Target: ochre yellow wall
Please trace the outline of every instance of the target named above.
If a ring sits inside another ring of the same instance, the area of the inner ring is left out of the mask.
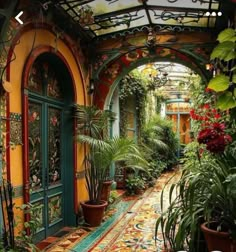
[[[23,226],[23,222],[20,220],[23,219],[24,213],[23,215],[23,210],[20,209],[20,207],[21,207],[23,203],[23,199],[21,198],[16,198],[15,200],[14,198],[15,208],[14,206],[15,224],[15,234],[16,236],[20,235],[21,230],[22,232]]]
[[[15,47],[14,51],[16,59],[11,63],[10,68],[10,80],[9,80],[13,87],[13,90],[10,94],[10,112],[22,114],[22,77],[25,64],[30,53],[34,42],[34,48],[40,46],[50,46],[56,48],[63,56],[66,60],[72,73],[72,79],[74,80],[76,88],[76,99],[75,103],[84,104],[88,97],[84,97],[83,85],[84,85],[80,70],[73,55],[66,44],[60,39],[56,42],[55,36],[50,31],[41,29],[36,29],[36,37],[35,34],[35,30],[32,30],[22,33],[18,43]],[[14,149],[10,151],[10,161],[11,177],[12,183],[14,187],[18,186],[22,186],[23,182],[23,173],[22,156],[23,146],[19,145]],[[87,194],[85,186],[85,179],[78,179],[77,182],[78,198],[78,202],[87,198]],[[78,145],[77,152],[77,171],[83,171],[82,161],[83,162],[84,151],[82,147]],[[23,199],[17,199],[17,203],[19,204],[23,203]],[[34,35],[35,36],[35,43],[34,40]]]

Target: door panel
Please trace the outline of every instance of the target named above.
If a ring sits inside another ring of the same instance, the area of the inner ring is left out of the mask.
[[[45,188],[47,197],[47,205],[48,209],[46,210],[48,223],[47,222],[48,228],[48,233],[51,234],[57,230],[64,226],[63,210],[64,212],[63,195],[64,192],[63,187],[64,177],[62,171],[61,149],[63,144],[61,140],[62,128],[61,129],[62,116],[62,112],[61,108],[49,106],[47,106],[47,119],[48,125],[47,146],[48,146],[46,155],[47,159],[47,165],[48,169],[46,173],[47,181],[47,187]]]
[[[71,226],[75,225],[76,220],[74,212],[74,180],[73,134],[73,122],[71,112],[71,104],[73,104],[73,88],[71,76],[66,66],[56,55],[47,52],[38,56],[31,67],[28,78],[28,101],[27,105],[28,113],[28,148],[24,148],[29,159],[29,172],[28,170],[30,185],[30,202],[33,204],[40,204],[44,207],[36,213],[41,223],[34,241],[41,240],[54,233],[64,226]]]
[[[49,107],[48,108],[48,131],[48,155],[47,153],[48,161],[48,170],[47,179],[49,187],[52,186],[57,185],[61,185],[62,174],[61,171],[61,118],[61,110],[57,108]]]
[[[44,198],[45,194],[44,190],[45,186],[44,172],[43,168],[42,155],[42,120],[43,108],[42,103],[38,102],[30,102],[28,109],[28,138],[29,160],[29,171],[30,179],[29,177],[30,185],[30,198],[31,204],[38,206],[39,205],[43,206],[30,218],[38,218],[41,223],[37,231],[39,239],[43,239],[45,235],[45,200]]]
[[[42,211],[37,214],[41,221],[41,227],[39,228],[36,240],[41,240],[54,233],[64,226],[64,204],[63,199],[64,189],[61,154],[62,145],[61,136],[62,129],[61,125],[62,117],[62,109],[58,107],[45,102],[41,102],[30,100],[29,105],[29,123],[28,127],[29,131],[29,163],[30,171],[31,203],[36,204],[42,204],[43,206]]]
[[[42,160],[41,153],[42,155],[41,141],[41,137],[42,135],[41,130],[42,108],[42,104],[38,103],[31,103],[29,104],[28,113],[28,124],[29,138],[28,136],[29,144],[29,157],[30,189],[33,191],[42,191],[43,186],[44,188],[44,183],[42,171]]]

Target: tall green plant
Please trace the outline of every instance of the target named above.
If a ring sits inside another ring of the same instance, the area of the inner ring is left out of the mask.
[[[236,193],[235,187],[236,173],[236,159],[231,152],[231,148],[228,148],[222,156],[218,156],[212,155],[207,152],[199,153],[199,146],[194,141],[186,154],[186,162],[180,180],[175,184],[170,187],[169,194],[169,207],[164,209],[164,205],[163,190],[161,197],[161,203],[162,213],[156,224],[156,236],[159,228],[161,228],[164,237],[165,245],[171,251],[186,250],[194,252],[202,252],[203,248],[199,246],[200,230],[200,224],[204,222],[217,222],[218,230],[225,230],[229,231],[233,239],[235,239],[236,223],[235,225],[236,215],[236,203],[235,199]]]
[[[81,143],[88,145],[89,149],[84,161],[86,184],[89,196],[90,203],[95,204],[99,204],[100,202],[103,183],[107,178],[111,165],[116,162],[123,161],[125,167],[131,167],[135,169],[139,169],[146,170],[148,163],[134,141],[129,139],[116,137],[109,138],[106,132],[108,121],[111,117],[111,114],[92,107],[84,107],[79,106],[75,114],[78,125],[77,140]]]
[[[106,179],[112,163],[123,161],[123,165],[122,168],[129,167],[146,171],[148,164],[144,157],[143,157],[136,144],[132,140],[118,137],[113,138],[104,140],[102,146],[99,139],[97,145],[95,144],[96,140],[93,139],[92,142],[93,147],[90,149],[90,153],[86,156],[85,161],[85,171],[87,188],[89,195],[90,202],[94,204],[99,204],[101,197],[101,192],[103,183]],[[84,139],[87,144],[92,143],[88,141]]]
[[[162,161],[166,163],[166,166],[172,165],[176,163],[177,161],[177,156],[176,156],[178,148],[178,141],[176,137],[176,136],[172,130],[172,126],[171,122],[167,119],[164,119],[157,115],[156,115],[145,125],[142,136],[144,144],[148,146],[151,152],[151,159],[158,161]]]
[[[115,115],[113,112],[106,110],[101,110],[94,106],[90,106],[76,105],[75,108],[75,112],[74,114],[77,121],[77,129],[79,134],[89,136],[93,138],[100,139],[101,139],[107,135],[108,129],[107,131],[108,127],[109,120],[113,120]]]

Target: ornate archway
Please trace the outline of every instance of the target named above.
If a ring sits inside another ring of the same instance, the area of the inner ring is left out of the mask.
[[[208,59],[208,55],[198,47],[193,50],[187,50],[188,53],[183,52],[172,48],[160,46],[156,48],[155,53],[150,54],[146,48],[140,49],[136,49],[127,53],[123,54],[119,54],[110,58],[110,62],[105,55],[101,56],[100,60],[104,62],[104,64],[97,62],[101,66],[99,69],[97,65],[94,67],[96,71],[95,78],[97,81],[95,90],[94,95],[94,104],[101,108],[107,109],[111,98],[114,91],[119,82],[122,78],[125,75],[133,69],[143,64],[158,61],[169,61],[173,62],[180,63],[192,69],[202,77],[206,81],[208,78],[208,74],[204,68],[206,63]]]

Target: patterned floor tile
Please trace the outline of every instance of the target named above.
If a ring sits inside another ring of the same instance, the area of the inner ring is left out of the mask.
[[[73,232],[45,251],[52,252],[68,251],[75,252],[111,252],[109,251],[118,252],[145,252],[164,252],[161,232],[158,229],[158,234],[155,242],[154,233],[156,220],[160,214],[160,197],[162,189],[165,185],[167,189],[164,196],[166,208],[168,205],[168,189],[172,183],[176,182],[179,178],[180,172],[177,170],[162,174],[154,187],[149,189],[142,195],[138,197],[129,196],[124,198],[120,201],[115,209],[110,209],[107,213],[101,226],[97,228],[93,228],[87,229],[82,227],[77,229]],[[177,175],[173,177],[174,173]],[[167,181],[168,185],[166,186]]]
[[[167,189],[165,195],[165,205],[167,208],[168,200],[168,189],[172,183],[176,182],[179,178],[179,172],[172,171],[174,172],[164,173],[158,180],[155,187],[147,191],[140,200],[138,200],[134,206],[130,209],[131,214],[128,220],[123,219],[111,230],[107,236],[100,240],[98,244],[90,249],[89,251],[99,252],[104,251],[104,252],[115,251],[119,252],[128,251],[130,252],[135,251],[135,252],[142,251],[148,251],[152,252],[163,251],[163,245],[162,236],[160,230],[158,233],[157,239],[155,242],[154,233],[156,220],[160,214],[160,197],[162,189],[169,180],[169,185],[166,186]],[[174,173],[178,174],[170,180]]]

